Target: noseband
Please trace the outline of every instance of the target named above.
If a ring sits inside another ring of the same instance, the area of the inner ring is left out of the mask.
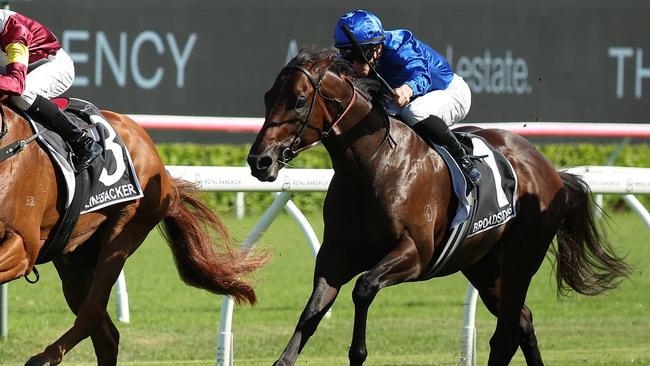
[[[319,143],[320,141],[329,137],[332,132],[339,133],[341,132],[334,129],[347,113],[355,102],[357,91],[351,79],[344,75],[340,78],[349,84],[353,91],[352,98],[345,109],[340,99],[336,97],[329,97],[323,94],[321,87],[321,83],[327,70],[320,74],[317,80],[306,67],[298,65],[286,65],[281,72],[297,70],[304,74],[310,82],[314,91],[307,116],[304,120],[299,121],[300,125],[291,144],[282,153],[281,158],[285,163],[302,151],[307,149]],[[309,122],[316,100],[318,94],[325,102],[335,102],[337,105],[337,113],[333,121],[327,121],[323,126],[326,130],[312,126]],[[320,138],[312,143],[301,148],[297,148],[307,127],[314,129],[319,131]]]

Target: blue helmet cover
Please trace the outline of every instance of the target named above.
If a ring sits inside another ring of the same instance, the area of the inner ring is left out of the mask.
[[[363,10],[357,10],[347,13],[342,16],[337,23],[334,32],[334,46],[338,48],[353,46],[342,27],[343,25],[347,25],[350,30],[354,35],[360,45],[373,44],[378,44],[382,42],[384,38],[384,30],[381,22],[379,18],[370,12]]]

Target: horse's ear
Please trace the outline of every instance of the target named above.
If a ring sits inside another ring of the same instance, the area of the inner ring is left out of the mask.
[[[315,62],[314,65],[312,69],[316,74],[320,74],[321,72],[325,72],[329,67],[331,64],[331,60],[327,58],[323,59],[321,59]]]

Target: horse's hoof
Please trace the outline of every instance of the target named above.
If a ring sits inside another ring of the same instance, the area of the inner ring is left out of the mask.
[[[49,360],[47,359],[42,355],[38,355],[31,357],[25,364],[25,366],[50,366],[51,364]]]

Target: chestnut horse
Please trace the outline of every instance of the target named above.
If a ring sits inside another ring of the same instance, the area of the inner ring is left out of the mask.
[[[119,134],[130,152],[144,196],[139,199],[119,204],[81,215],[67,244],[60,254],[54,257],[53,262],[61,279],[63,291],[70,308],[77,317],[72,327],[42,352],[30,358],[26,365],[55,365],[61,362],[65,354],[86,337],[92,338],[98,365],[113,365],[117,363],[119,333],[106,310],[111,290],[127,259],[140,245],[151,230],[161,223],[161,231],[172,251],[181,277],[188,284],[214,293],[232,295],[238,302],[256,302],[254,290],[240,277],[255,270],[265,262],[265,256],[248,257],[231,246],[230,236],[218,216],[201,201],[193,184],[169,176],[150,137],[137,123],[125,116],[110,112],[102,112],[105,118]],[[65,189],[56,189],[60,180],[47,153],[36,143],[30,143],[19,153],[0,163],[0,179],[4,188],[0,192],[0,284],[32,273],[38,255],[62,214],[66,196]],[[2,109],[8,130],[0,139],[2,146],[33,136],[31,128],[25,119],[3,104]]]
[[[373,105],[366,94],[378,86],[367,80],[351,78],[354,74],[347,63],[337,57],[334,50],[316,48],[301,51],[278,75],[272,87],[265,95],[265,121],[250,151],[248,161],[253,175],[263,181],[274,181],[280,169],[299,152],[320,141],[331,156],[334,172],[324,203],[324,233],[322,246],[316,260],[312,293],[299,319],[294,333],[275,365],[292,365],[345,284],[360,273],[352,293],[355,310],[353,334],[348,356],[350,365],[361,365],[366,359],[366,323],[369,307],[380,289],[403,282],[423,280],[431,264],[435,262],[450,231],[448,225],[457,205],[451,193],[450,175],[442,159],[411,129]],[[516,194],[516,217],[505,224],[466,239],[436,276],[442,276],[461,271],[479,292],[486,307],[497,319],[496,329],[490,341],[489,365],[507,365],[519,346],[529,365],[542,365],[532,322],[532,313],[524,303],[531,279],[541,265],[553,239],[557,234],[556,269],[560,294],[569,287],[580,293],[594,295],[616,286],[620,277],[628,274],[628,266],[613,253],[600,234],[592,213],[592,202],[588,186],[576,176],[559,171],[524,138],[504,130],[473,128],[474,132],[484,138],[506,156],[516,172],[518,187]]]

